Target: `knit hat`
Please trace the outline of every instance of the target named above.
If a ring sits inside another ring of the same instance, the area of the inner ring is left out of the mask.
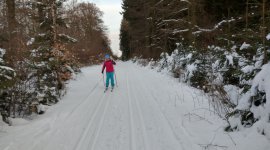
[[[107,53],[105,56],[106,59],[109,59],[110,57],[109,53],[108,55]]]

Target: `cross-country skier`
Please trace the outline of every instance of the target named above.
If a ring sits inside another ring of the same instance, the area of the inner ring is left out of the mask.
[[[108,90],[109,85],[109,81],[111,81],[111,86],[113,91],[114,85],[115,87],[114,78],[114,69],[113,65],[116,65],[115,61],[113,61],[113,59],[109,56],[111,55],[107,54],[105,56],[105,61],[102,68],[102,75],[104,72],[105,67],[106,69],[106,87],[105,91]]]

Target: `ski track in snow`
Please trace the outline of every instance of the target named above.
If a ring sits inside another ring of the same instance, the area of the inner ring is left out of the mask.
[[[148,86],[150,85],[154,85],[154,83],[146,83],[144,82],[149,82],[149,80],[147,81],[142,81],[143,75],[139,73],[138,72],[136,78],[139,79],[140,85],[143,89],[141,90],[137,89],[136,91],[139,91],[144,92],[139,95],[149,95],[149,100],[153,102],[150,104],[156,106],[157,111],[155,111],[159,118],[158,120],[162,121],[156,124],[160,125],[164,124],[165,125],[164,129],[168,129],[169,130],[165,133],[171,133],[172,136],[173,134],[173,139],[178,142],[177,146],[174,147],[174,149],[180,148],[183,150],[187,150],[193,147],[191,142],[188,143],[189,147],[183,147],[185,146],[182,141],[184,140],[180,139],[174,130],[171,124],[166,116],[161,109],[158,103],[157,104],[157,99],[156,97],[150,89],[154,89]],[[184,138],[187,142],[189,139],[189,137],[185,134],[181,134],[182,138]],[[134,71],[135,70],[131,71],[135,74],[136,70]],[[135,96],[135,101],[137,94],[133,96]],[[147,78],[152,78],[150,77],[149,77]],[[166,149],[166,147],[163,148]],[[139,87],[138,85],[137,88]],[[155,88],[157,88],[156,86]],[[151,107],[150,105],[149,107]],[[164,138],[163,136],[162,138]],[[172,139],[171,141],[173,141]],[[172,145],[171,143],[170,145]]]
[[[129,127],[130,131],[129,129],[130,133],[129,135],[130,139],[130,150],[136,150],[135,145],[136,141],[135,140],[134,122],[133,116],[133,112],[131,102],[130,92],[130,88],[128,76],[130,75],[126,74],[126,85],[128,100],[128,104],[129,120]]]
[[[57,104],[53,106],[44,114],[26,124],[9,127],[5,126],[0,128],[0,150],[16,150],[20,149],[25,150],[200,150],[205,148],[200,146],[210,144],[207,148],[220,150],[229,149],[236,149],[228,135],[221,130],[224,123],[221,119],[210,113],[204,108],[209,108],[206,98],[197,90],[176,82],[172,78],[138,66],[130,62],[119,62],[116,67],[117,79],[119,86],[115,88],[113,92],[108,91],[104,94],[104,86],[100,72],[101,66],[88,67],[82,69],[82,73],[68,85],[69,89],[67,95]],[[192,119],[192,113],[205,116],[205,120],[194,117]],[[230,134],[233,139],[237,138],[235,134]],[[209,124],[209,122],[215,122],[215,124]],[[189,113],[189,119],[186,118]]]

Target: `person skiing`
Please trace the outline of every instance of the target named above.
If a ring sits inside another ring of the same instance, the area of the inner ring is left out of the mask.
[[[109,54],[106,54],[105,56],[105,60],[103,64],[102,70],[102,74],[104,73],[105,67],[106,69],[106,87],[105,91],[108,90],[109,85],[109,81],[111,81],[111,86],[113,91],[114,85],[115,87],[114,78],[114,66],[112,65],[116,65],[115,61],[111,58]]]

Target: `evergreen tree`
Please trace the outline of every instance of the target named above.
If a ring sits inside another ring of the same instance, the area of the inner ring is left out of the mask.
[[[2,118],[4,122],[9,123],[8,118],[10,111],[9,104],[11,103],[9,99],[6,96],[7,94],[5,90],[6,90],[11,87],[14,83],[15,71],[11,68],[5,65],[3,58],[5,54],[5,50],[0,48],[0,111]]]
[[[123,53],[122,54],[122,60],[125,61],[129,59],[130,59],[131,56],[130,55],[129,38],[128,29],[128,23],[124,18],[121,23],[120,36],[121,39],[120,44],[120,49]]]
[[[36,3],[38,10],[38,14],[39,30],[39,34],[35,38],[34,42],[31,46],[34,48],[31,53],[32,66],[34,70],[33,78],[35,81],[36,91],[34,92],[37,97],[36,101],[40,102],[44,104],[49,104],[58,102],[58,99],[61,94],[61,90],[64,90],[64,84],[62,79],[61,74],[68,62],[72,62],[71,56],[67,56],[65,47],[63,42],[76,42],[76,40],[64,34],[58,33],[60,27],[67,27],[63,18],[62,13],[62,8],[64,0],[40,0]]]
[[[99,58],[101,53],[109,52],[109,40],[106,33],[106,28],[103,24],[102,18],[102,13],[93,3],[72,3],[73,7],[69,7],[70,3],[65,3],[65,7],[62,6],[66,0],[32,0],[26,1],[8,0],[0,1],[0,47],[4,49],[0,49],[0,111],[4,120],[8,123],[8,117],[20,117],[28,115],[32,113],[44,113],[37,108],[42,104],[49,105],[57,102],[65,92],[65,81],[70,79],[75,72],[79,71],[78,62],[82,65],[87,65],[99,62]],[[105,49],[107,51],[99,51]],[[4,52],[6,54],[4,59]]]

